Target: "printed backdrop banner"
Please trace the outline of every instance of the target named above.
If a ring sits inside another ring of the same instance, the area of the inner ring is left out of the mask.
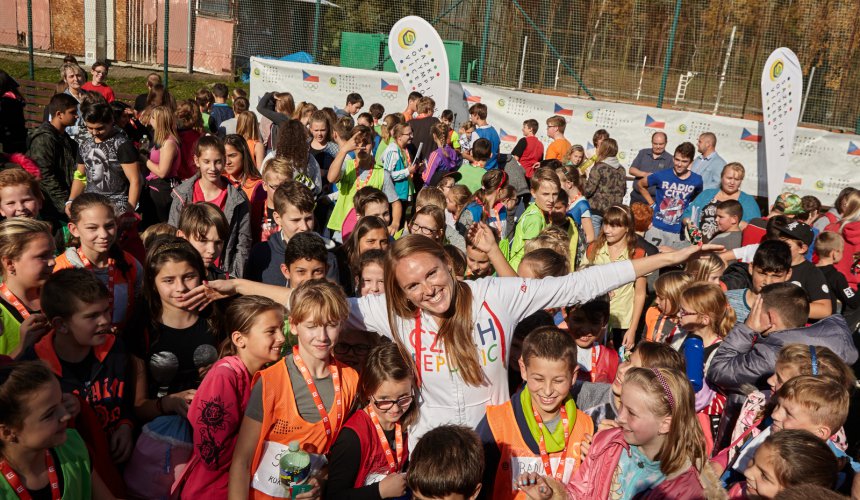
[[[488,106],[488,122],[500,133],[503,154],[510,152],[521,134],[522,122],[532,117],[540,122],[539,137],[547,145],[545,120],[552,115],[562,115],[567,121],[566,137],[573,143],[590,149],[593,133],[604,128],[620,143],[619,161],[627,167],[640,149],[650,147],[650,135],[657,131],[665,132],[669,139],[667,149],[671,152],[680,142],[689,141],[695,144],[699,135],[707,130],[715,133],[718,139],[717,150],[727,161],[738,161],[747,168],[742,190],[753,195],[767,197],[766,155],[763,145],[764,128],[761,122],[682,111],[660,109],[635,105],[544,95],[487,86],[450,82],[448,108],[454,112],[456,124],[468,120],[468,107],[480,101]],[[268,91],[288,91],[298,101],[309,101],[318,105],[343,107],[347,94],[358,91],[367,105],[375,102],[383,104],[386,114],[404,111],[409,90],[390,83],[399,81],[394,73],[251,58],[251,101],[254,107],[261,96]],[[780,190],[816,196],[830,206],[841,189],[848,186],[860,186],[860,136],[798,127],[790,163]]]
[[[791,178],[786,173],[791,160],[796,131],[800,116],[802,89],[802,71],[796,54],[788,48],[783,47],[775,50],[766,61],[762,72],[761,89],[764,119],[765,142],[767,168],[768,196],[769,204],[773,204],[781,190],[781,184]]]
[[[407,92],[417,91],[424,96],[433,98],[436,104],[435,116],[439,116],[442,110],[447,109],[449,100],[448,90],[450,82],[448,59],[442,39],[430,23],[418,16],[407,16],[396,22],[391,29],[388,42],[390,56],[397,69],[400,81]]]

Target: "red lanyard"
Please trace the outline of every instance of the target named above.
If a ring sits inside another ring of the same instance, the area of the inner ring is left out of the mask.
[[[532,405],[533,414],[539,429],[540,438],[538,444],[542,463],[547,476],[550,477],[554,476],[559,481],[563,481],[564,470],[568,452],[568,443],[569,437],[567,412],[564,405],[561,406],[561,425],[563,426],[564,440],[564,447],[555,474],[553,474],[549,457],[546,449],[543,432],[543,423],[539,414],[535,408],[535,404],[533,400]]]
[[[109,303],[111,311],[113,317],[114,290],[115,282],[115,261],[111,257],[108,261],[108,281],[107,286],[109,293]],[[77,253],[85,269],[94,269],[93,265],[85,255],[82,249],[78,247]]]
[[[374,425],[382,448],[385,456],[388,463],[389,473],[395,473],[399,471],[402,463],[403,447],[403,436],[400,422],[395,423],[395,452],[393,453],[385,436],[377,415],[369,404],[366,409]]]
[[[21,302],[7,287],[6,283],[2,283],[0,286],[0,292],[5,300],[17,310],[22,317],[22,319],[27,319],[31,314],[27,309]]]
[[[305,364],[299,354],[298,346],[293,346],[293,358],[296,366],[304,378],[316,406],[322,419],[327,439],[326,452],[333,441],[332,425],[329,413],[327,411],[315,386],[314,380]],[[335,403],[334,407],[335,413],[335,424],[337,429],[340,429],[344,413],[343,408],[343,398],[338,371],[334,363],[329,363],[329,369],[331,373],[334,390],[334,395]]]
[[[592,382],[594,382],[596,374],[596,367],[600,352],[600,346],[596,344],[591,348],[591,361],[590,374]]]
[[[11,468],[6,460],[2,459],[0,462],[0,471],[13,490],[21,500],[30,500],[32,497],[22,483],[17,473]],[[62,497],[59,485],[59,480],[52,455],[49,450],[45,451],[47,469],[51,492],[52,499],[59,499]]]
[[[421,311],[419,308],[415,314],[415,327],[413,331],[414,337],[414,344],[416,352],[415,357],[416,363],[416,379],[418,387],[420,388],[422,384],[422,366],[423,362],[422,355],[422,328]]]

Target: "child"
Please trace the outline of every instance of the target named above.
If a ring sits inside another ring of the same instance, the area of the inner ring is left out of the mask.
[[[633,225],[632,213],[624,206],[613,206],[607,210],[604,216],[600,233],[595,241],[588,246],[585,254],[584,265],[596,265],[623,260],[632,260],[645,257],[645,252],[637,243],[637,238]],[[610,339],[615,349],[625,345],[629,350],[635,343],[635,335],[644,306],[647,290],[646,277],[639,277],[632,283],[628,283],[613,291],[610,300],[610,314],[609,325],[612,335]]]
[[[379,103],[372,103],[368,109],[369,114],[371,115],[372,121],[372,128],[374,128],[375,133],[379,135],[379,128],[385,112],[385,109],[383,105]]]
[[[448,130],[447,144],[453,148],[454,150],[459,152],[460,146],[459,139],[459,135],[453,128],[455,116],[451,109],[446,109],[441,112],[439,118],[440,122],[447,126]]]
[[[518,163],[523,167],[527,179],[531,178],[538,163],[543,160],[544,148],[543,144],[536,136],[539,126],[537,120],[532,119],[524,120],[522,128],[523,136],[516,144],[511,154]]]
[[[581,172],[581,167],[585,159],[585,150],[582,145],[576,144],[570,147],[565,156],[562,160],[565,166],[570,166],[575,168]]]
[[[244,264],[250,252],[252,238],[250,224],[250,206],[247,198],[241,189],[234,186],[224,178],[225,160],[226,153],[224,145],[215,136],[205,136],[200,138],[196,146],[195,163],[198,168],[198,175],[188,179],[173,190],[174,200],[170,210],[169,223],[177,228],[182,208],[187,204],[201,202],[210,202],[217,206],[227,218],[230,229],[229,234],[224,244],[225,248],[221,265],[224,270],[235,276],[241,277],[244,272]],[[226,85],[224,88],[226,98]]]
[[[44,202],[43,194],[38,181],[33,175],[22,168],[8,168],[0,172],[0,213],[4,218],[19,217],[38,218]]]
[[[479,138],[475,140],[472,146],[470,160],[463,162],[457,171],[460,177],[457,183],[462,184],[469,188],[470,192],[475,193],[480,189],[483,176],[489,170],[485,166],[491,154],[491,145],[488,140]]]
[[[716,253],[706,253],[698,258],[688,261],[685,266],[684,273],[692,277],[693,281],[698,281],[709,282],[722,287],[722,284],[720,279],[726,269],[726,264]]]
[[[216,134],[223,121],[234,117],[233,109],[227,104],[227,100],[229,93],[227,85],[219,82],[212,85],[212,95],[214,101],[211,106],[210,115],[208,120],[208,130],[214,134]]]
[[[530,191],[534,200],[525,210],[517,222],[513,240],[511,246],[509,260],[512,268],[516,269],[523,257],[526,242],[538,236],[543,229],[548,223],[548,218],[552,210],[561,187],[558,176],[552,168],[542,167],[536,170],[530,181]]]
[[[683,291],[694,281],[689,274],[678,271],[670,271],[659,276],[655,282],[654,287],[656,297],[654,304],[645,312],[645,326],[644,339],[649,341],[665,343],[671,345],[675,350],[679,349],[686,336],[680,329],[678,325],[677,316],[680,306],[680,298]]]
[[[416,195],[415,206],[415,210],[417,211],[426,206],[435,206],[443,210],[445,210],[447,206],[447,202],[445,194],[441,189],[435,186],[429,186],[424,188]]]
[[[56,260],[55,271],[71,268],[81,268],[91,270],[99,280],[109,289],[112,323],[121,328],[131,316],[136,299],[140,296],[143,279],[143,270],[140,263],[130,254],[120,249],[116,244],[117,232],[117,222],[114,213],[114,205],[104,196],[93,193],[85,193],[78,197],[70,206],[69,232],[79,241],[79,248],[69,247]]]
[[[519,363],[526,385],[505,404],[487,407],[487,414],[478,426],[477,432],[483,440],[486,462],[483,482],[488,486],[487,498],[502,499],[527,498],[517,487],[516,480],[519,474],[530,470],[542,476],[553,477],[560,481],[568,481],[582,460],[580,445],[594,429],[591,419],[576,407],[569,388],[577,375],[577,346],[568,335],[555,327],[543,327],[535,330],[525,338]]]
[[[571,147],[570,142],[564,137],[564,133],[566,126],[566,121],[562,116],[554,115],[547,119],[547,134],[552,141],[546,151],[545,159],[548,160],[554,159],[561,160]]]
[[[618,354],[614,350],[601,345],[605,339],[606,331],[610,315],[610,305],[608,300],[600,298],[566,310],[565,320],[567,327],[577,346],[577,361],[579,369],[578,379],[585,380],[595,383],[611,383],[615,380],[619,362]]]
[[[0,222],[0,268],[3,280],[0,284],[0,320],[3,332],[0,336],[0,354],[15,357],[30,347],[49,330],[49,323],[46,317],[41,314],[41,288],[50,275],[55,264],[54,253],[54,241],[50,234],[50,225],[45,222],[27,218],[16,217]]]
[[[460,124],[458,131],[460,147],[459,151],[462,156],[464,156],[471,153],[473,144],[472,137],[475,132],[475,124],[471,121],[465,121]]]
[[[208,310],[201,312],[184,304],[180,296],[201,284],[206,272],[201,257],[187,240],[171,237],[161,237],[154,242],[147,255],[144,271],[143,304],[135,310],[135,315],[128,323],[124,338],[129,347],[134,376],[135,412],[140,420],[146,422],[162,415],[173,414],[184,416],[204,373],[217,359],[217,342],[207,318]]]
[[[362,218],[371,216],[375,216],[382,219],[387,225],[390,236],[392,228],[396,227],[392,222],[392,208],[398,211],[397,217],[401,217],[403,206],[398,200],[391,204],[387,195],[380,190],[370,186],[365,186],[357,191],[354,197],[354,210],[347,217],[344,221],[343,230],[340,236],[344,242],[348,240],[355,227],[356,223]]]
[[[495,128],[488,124],[487,119],[487,113],[488,109],[485,103],[475,103],[469,109],[469,113],[470,121],[475,124],[475,129],[472,135],[473,144],[479,138],[488,140],[490,144],[489,153],[484,166],[487,171],[499,167],[498,159],[500,144],[500,138],[498,133]],[[464,157],[470,161],[478,160],[470,157],[464,154]]]
[[[809,247],[813,244],[813,234],[810,226],[804,223],[790,220],[784,217],[774,217],[774,227],[779,233],[779,239],[787,243],[791,251],[791,281],[801,287],[807,292],[810,303],[810,311],[809,315],[811,319],[821,319],[832,314],[832,295],[822,272],[805,257]]]
[[[354,276],[359,275],[359,261],[362,254],[368,250],[377,249],[384,250],[388,248],[389,244],[389,236],[384,221],[378,217],[371,216],[367,217],[362,217],[351,234],[349,240],[345,243],[344,248]]]
[[[443,123],[436,123],[430,129],[436,148],[427,155],[427,165],[422,174],[422,178],[426,187],[436,185],[445,173],[456,170],[459,160],[459,156],[456,150],[451,147],[447,142],[449,131],[448,127]]]
[[[378,134],[380,139],[374,153],[375,166],[382,168],[385,151],[394,139],[392,135],[394,126],[402,121],[398,114],[389,114],[382,120]]]
[[[695,153],[695,148],[690,142],[684,142],[675,149],[673,168],[656,172],[640,179],[636,185],[640,193],[649,205],[654,207],[654,214],[651,227],[644,237],[655,246],[669,246],[675,248],[688,245],[681,240],[682,216],[686,208],[697,196],[703,190],[703,181],[701,176],[690,169]],[[648,189],[652,186],[656,186],[656,197],[652,197]]]
[[[446,239],[452,244],[462,251],[465,251],[465,239],[466,230],[459,222],[459,218],[472,196],[472,192],[465,185],[459,184],[453,184],[446,195]],[[454,177],[447,177],[452,179]]]
[[[408,234],[422,234],[442,244],[444,238],[445,226],[444,210],[438,206],[432,205],[426,205],[417,209],[410,222],[407,226]]]
[[[634,368],[627,371],[621,396],[622,406],[617,422],[621,427],[597,433],[587,456],[572,478],[565,485],[567,492],[575,498],[633,498],[639,495],[645,498],[671,498],[675,500],[709,498],[711,494],[719,490],[716,479],[705,462],[704,437],[694,415],[691,387],[682,372],[658,368]],[[544,479],[532,473],[520,477],[519,484],[532,498],[551,499],[552,490]]]
[[[351,231],[344,231],[345,222],[350,216],[354,219],[354,197],[359,190],[369,186],[381,190],[386,195],[387,203],[394,205],[395,220],[392,225],[394,229],[399,228],[402,205],[390,172],[380,166],[376,166],[372,153],[372,145],[371,129],[364,126],[357,126],[353,131],[353,135],[344,147],[340,149],[327,174],[328,181],[337,185],[338,197],[327,225],[330,230],[347,234]]]
[[[242,137],[246,142],[248,150],[250,154],[252,163],[258,171],[262,166],[264,157],[266,153],[265,146],[260,137],[260,129],[256,114],[250,111],[243,111],[237,115],[236,128],[236,133]]]
[[[83,192],[103,194],[109,198],[114,205],[117,214],[121,215],[137,206],[141,190],[141,180],[138,163],[139,153],[127,136],[114,126],[113,112],[109,105],[103,102],[91,101],[81,106],[81,116],[89,132],[89,136],[80,143],[77,161],[77,174],[72,183],[69,199],[66,203],[67,215],[70,203]]]
[[[263,180],[262,184],[266,193],[266,199],[264,211],[261,222],[261,242],[265,242],[274,234],[280,231],[280,227],[275,220],[275,214],[274,195],[279,186],[287,181],[292,179],[292,172],[286,159],[276,157],[269,161],[266,165],[265,171],[262,175]],[[252,225],[258,222],[252,221]]]
[[[484,173],[481,180],[480,188],[475,192],[472,201],[465,208],[457,221],[468,231],[471,225],[477,222],[484,222],[494,229],[500,236],[506,234],[507,208],[500,200],[500,191],[507,186],[508,175],[501,170],[491,170]]]
[[[92,81],[84,83],[81,87],[83,90],[100,94],[104,98],[107,103],[111,103],[116,99],[112,88],[105,83],[109,69],[106,63],[102,61],[96,61],[91,65],[92,73]]]
[[[307,281],[294,290],[290,298],[290,330],[296,335],[298,342],[291,355],[256,374],[236,445],[230,472],[229,492],[231,497],[265,499],[283,496],[284,490],[280,483],[276,457],[283,453],[290,441],[299,440],[303,449],[312,454],[314,469],[318,471],[321,455],[329,452],[343,425],[356,396],[359,374],[332,358],[331,351],[350,312],[343,292],[337,285],[321,280]],[[317,478],[311,478],[309,483],[314,485],[314,494],[319,495]]]
[[[346,102],[344,108],[337,109],[336,107],[335,112],[338,117],[342,117],[353,116],[359,113],[361,108],[364,106],[364,101],[360,94],[356,93],[349,93],[346,98]]]
[[[188,411],[188,418],[193,430],[194,452],[181,481],[181,498],[202,498],[209,494],[219,498],[226,498],[229,478],[229,469],[241,422],[251,391],[251,382],[256,373],[268,364],[278,361],[285,339],[283,331],[284,307],[269,299],[257,296],[237,297],[226,310],[224,331],[230,335],[222,344],[222,358],[214,364],[201,383]],[[217,411],[218,418],[210,418]]]
[[[739,226],[739,224],[743,217],[743,208],[740,202],[731,199],[718,202],[716,209],[716,219],[717,233],[709,242],[721,245],[727,250],[733,250],[742,246],[742,231]]]
[[[81,499],[113,497],[92,466],[85,443],[76,430],[67,428],[70,415],[62,403],[61,387],[55,376],[43,363],[34,361],[8,364],[0,368],[0,449],[3,476],[0,480],[0,495],[4,498],[58,498]]]
[[[481,482],[484,471],[484,455],[480,440],[473,430],[463,426],[449,425],[440,426],[427,432],[413,449],[407,473],[407,484],[415,500],[437,500],[441,499],[460,500],[476,500],[482,488]]]
[[[687,375],[696,393],[696,411],[701,413],[706,440],[712,445],[726,399],[723,395],[710,388],[704,379],[714,354],[720,343],[737,322],[733,310],[728,306],[724,293],[717,285],[710,283],[694,283],[682,292],[678,314],[679,325],[686,333],[686,337],[681,346],[686,362]]]
[[[66,132],[67,128],[74,127],[78,119],[78,101],[70,95],[62,93],[52,96],[47,107],[48,119],[30,132],[27,141],[28,145],[27,156],[38,165],[40,181],[47,203],[54,207],[55,214],[64,214],[64,203],[68,198],[72,181],[72,174],[76,167],[76,144]]]
[[[845,276],[833,266],[842,259],[844,254],[844,239],[838,232],[824,231],[819,234],[815,241],[815,250],[819,258],[817,266],[825,277],[828,287],[832,291],[831,302],[833,312],[840,311],[843,316],[850,317],[860,306],[860,294],[849,285]],[[841,305],[841,309],[837,308],[837,300]]]
[[[202,258],[206,271],[206,280],[227,279],[231,276],[217,265],[221,259],[225,240],[228,234],[229,226],[223,213],[213,204],[206,202],[189,204],[182,209],[176,234],[176,236],[188,240]]]
[[[247,141],[238,134],[229,134],[224,138],[225,158],[225,165],[224,170],[227,180],[235,187],[242,190],[249,202],[250,214],[250,221],[259,221],[263,215],[266,196],[266,192],[262,183],[262,178],[254,163],[252,154],[247,145]],[[261,226],[252,222],[251,227],[253,242],[261,241]]]
[[[204,130],[208,131],[211,130],[209,122],[211,109],[214,102],[214,97],[212,91],[205,87],[198,89],[195,98],[195,102],[202,117]]]
[[[372,295],[379,295],[384,293],[384,259],[386,254],[384,250],[378,249],[372,249],[363,253],[359,259],[359,273],[356,279],[355,288],[357,291],[357,296]]]
[[[382,163],[383,168],[389,172],[396,192],[401,204],[409,201],[414,193],[414,189],[411,178],[417,167],[406,148],[412,141],[413,134],[410,125],[403,123],[399,123],[393,127],[391,132],[392,140],[385,150]]]
[[[583,194],[584,189],[581,175],[578,169],[574,167],[565,167],[556,170],[560,181],[562,190],[567,194],[568,199],[568,203],[566,207],[566,215],[573,219],[579,231],[585,234],[585,244],[593,242],[595,237],[591,216],[590,206]]]
[[[415,420],[418,409],[417,404],[413,404],[417,388],[411,364],[403,355],[395,343],[385,343],[374,348],[367,357],[358,388],[358,398],[364,406],[350,417],[331,449],[329,473],[325,498],[337,499],[366,494],[382,498],[398,498],[405,494],[406,484],[405,468],[409,455],[407,433],[408,426]]]
[[[405,122],[411,121],[416,112],[417,104],[419,100],[422,96],[419,92],[411,91],[408,96],[406,109],[401,113]]]
[[[791,251],[787,243],[777,240],[770,240],[761,243],[755,253],[752,261],[749,265],[749,272],[751,276],[749,288],[729,290],[725,294],[730,305],[735,311],[738,322],[746,321],[752,306],[759,298],[762,288],[768,285],[787,281],[792,276],[791,263]]]
[[[315,233],[308,232],[298,234],[287,243],[284,253],[284,260],[280,267],[283,278],[283,286],[294,288],[307,280],[325,278],[327,271],[327,257],[328,253],[321,237]]]

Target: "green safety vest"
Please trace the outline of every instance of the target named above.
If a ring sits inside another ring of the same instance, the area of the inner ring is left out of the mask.
[[[353,198],[357,190],[356,181],[358,176],[354,159],[346,159],[344,165],[344,172],[341,179],[338,183],[339,194],[334,208],[329,220],[327,227],[334,231],[340,231],[347,215],[353,207]],[[365,185],[382,189],[384,181],[384,168],[374,165],[370,175],[369,182]]]

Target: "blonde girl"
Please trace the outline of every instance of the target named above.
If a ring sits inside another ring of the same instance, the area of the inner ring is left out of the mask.
[[[584,265],[594,265],[625,260],[639,259],[645,256],[644,250],[638,246],[632,213],[626,206],[614,205],[605,212],[600,233],[595,241],[587,247],[584,261]],[[618,348],[623,345],[630,349],[634,346],[635,335],[644,306],[647,290],[646,278],[642,277],[631,284],[627,284],[613,291],[610,298],[610,316],[609,327],[612,333],[611,338],[614,347]]]
[[[265,156],[265,144],[262,142],[259,131],[259,124],[255,113],[248,111],[242,111],[237,117],[236,133],[244,138],[247,143],[248,149],[251,155],[251,160],[258,170],[262,167],[263,160]]]
[[[736,315],[728,303],[725,294],[720,287],[712,283],[698,282],[685,289],[681,294],[678,318],[680,328],[688,333],[680,348],[685,358],[688,377],[696,393],[696,408],[703,416],[702,420],[706,438],[711,438],[716,432],[726,401],[726,396],[709,388],[705,378],[710,362],[719,345],[736,323]]]
[[[0,269],[3,278],[0,284],[0,322],[3,332],[0,336],[0,354],[15,357],[30,347],[50,329],[49,321],[41,313],[40,295],[42,286],[50,275],[55,264],[55,247],[50,225],[46,222],[20,217],[13,217],[0,222]]]
[[[381,121],[379,131],[380,141],[376,148],[375,157],[376,165],[382,168],[385,153],[393,138],[393,130],[396,125],[402,121],[397,114],[389,114]]]
[[[681,344],[687,336],[678,326],[677,316],[680,305],[680,298],[682,293],[694,280],[689,274],[679,271],[671,271],[660,275],[654,283],[654,287],[656,296],[654,304],[646,311],[644,336],[645,340],[670,344],[676,349],[680,349]]]
[[[385,499],[402,497],[406,492],[405,465],[409,454],[407,429],[418,417],[418,408],[415,402],[417,387],[411,364],[395,343],[388,342],[377,346],[369,354],[361,374],[357,398],[363,408],[352,415],[332,447],[326,498],[343,498],[366,494]]]
[[[193,429],[194,452],[182,480],[181,498],[202,498],[209,494],[219,498],[226,498],[231,460],[243,415],[250,396],[252,378],[267,364],[278,361],[281,349],[285,342],[283,327],[285,312],[284,307],[270,299],[257,296],[245,296],[234,299],[226,311],[223,331],[230,335],[221,344],[221,359],[213,365],[201,383],[188,411],[188,419]],[[208,417],[216,410],[220,418],[216,420]]]
[[[320,455],[327,454],[336,440],[356,397],[358,373],[332,358],[332,348],[337,342],[350,310],[344,292],[339,286],[325,280],[308,280],[294,290],[290,299],[289,331],[298,338],[291,354],[256,375],[237,440],[230,470],[229,499],[269,499],[283,497],[284,490],[280,483],[277,459],[287,448],[290,441],[297,440],[305,451],[311,454],[315,471],[324,462]],[[318,480],[314,477],[309,481],[313,488],[304,498],[318,498],[320,493]]]
[[[723,260],[715,253],[707,253],[696,259],[691,260],[686,264],[684,272],[692,277],[693,281],[698,281],[709,282],[720,286],[720,279],[727,266]]]
[[[562,189],[566,192],[568,199],[568,204],[565,208],[566,215],[574,220],[579,230],[584,233],[586,244],[594,241],[595,236],[591,218],[590,206],[583,194],[584,189],[582,176],[577,168],[573,166],[568,166],[556,170],[559,176]]]
[[[693,392],[684,374],[677,370],[661,368],[631,368],[626,373],[621,398],[621,409],[616,421],[620,427],[602,431],[596,435],[586,458],[565,486],[568,495],[572,498],[594,499],[623,498],[690,500],[716,497],[720,491],[717,479],[707,465],[704,437],[695,416]],[[559,487],[534,473],[520,476],[519,485],[532,499],[549,499]]]
[[[585,159],[585,150],[582,145],[576,144],[577,145],[572,145],[562,159],[565,165],[566,166],[570,166],[578,169],[583,163]]]
[[[413,162],[406,148],[412,141],[413,133],[408,123],[398,123],[391,130],[391,141],[384,151],[383,156],[382,166],[390,172],[398,197],[402,202],[410,200],[414,190],[411,178],[417,167]]]

